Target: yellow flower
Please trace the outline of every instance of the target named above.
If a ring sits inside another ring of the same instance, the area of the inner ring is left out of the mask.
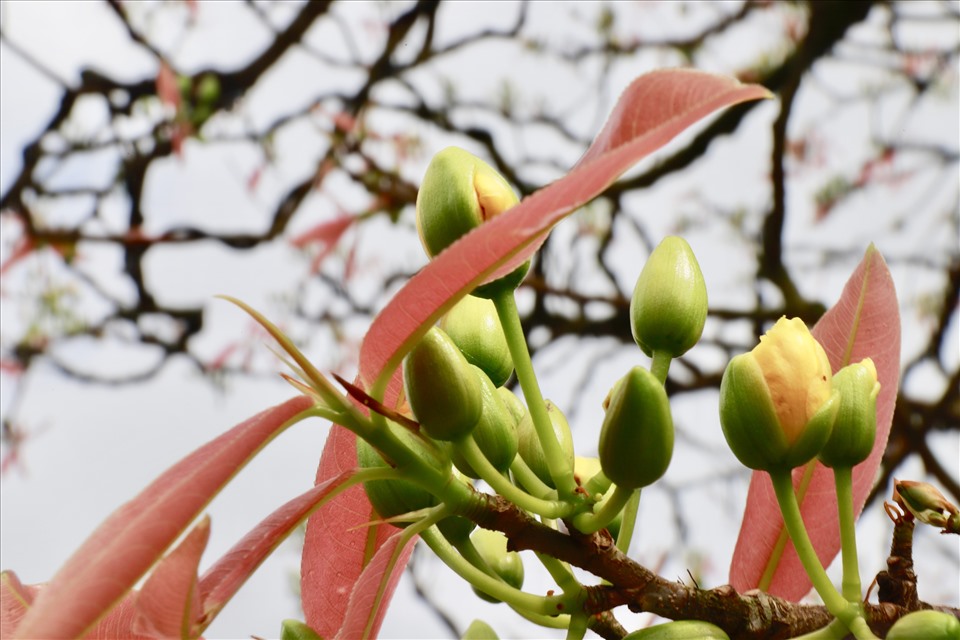
[[[800,466],[816,456],[830,436],[839,406],[839,395],[832,389],[832,373],[825,352],[801,320],[781,318],[760,340],[760,344],[750,352],[733,358],[724,373],[720,391],[720,415],[722,429],[731,449],[742,463],[753,469],[773,470]]]
[[[773,327],[760,338],[760,344],[751,352],[762,373],[782,429],[791,444],[796,441],[811,418],[830,397],[832,373],[826,353],[799,318],[781,317]]]

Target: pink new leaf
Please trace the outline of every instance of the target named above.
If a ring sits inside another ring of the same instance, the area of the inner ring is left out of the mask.
[[[236,544],[207,571],[200,580],[200,591],[203,607],[203,616],[199,623],[199,633],[203,631],[250,576],[280,543],[287,538],[306,517],[320,506],[340,487],[354,476],[358,469],[348,469],[288,502],[272,513]]]
[[[138,614],[132,629],[133,633],[163,638],[195,638],[200,635],[196,630],[196,618],[200,616],[201,603],[197,586],[197,578],[200,559],[209,539],[210,529],[210,517],[205,515],[176,548],[160,561],[136,596],[135,603]]]
[[[337,633],[336,640],[350,640],[375,637],[382,623],[391,596],[403,572],[395,569],[406,565],[414,548],[415,539],[405,539],[402,531],[397,531],[384,542],[360,576],[350,595],[342,626]]]
[[[659,148],[696,121],[721,108],[771,95],[760,86],[741,85],[737,80],[690,70],[661,70],[640,77],[624,92],[602,132],[569,174],[526,199],[512,209],[466,235],[434,259],[401,289],[374,321],[361,346],[359,385],[377,397],[387,387],[382,399],[387,406],[394,406],[401,385],[397,366],[408,351],[437,319],[476,286],[510,271],[533,254],[556,223],[598,195],[640,159]],[[346,493],[309,519],[301,572],[302,600],[308,623],[324,637],[335,635],[344,619],[344,600],[366,565],[364,531],[354,528],[370,520],[371,509],[364,493],[359,488]],[[346,430],[334,426],[324,451],[317,478],[320,483],[345,467],[356,464],[355,437]],[[381,532],[371,548],[377,549],[385,539]]]
[[[877,405],[877,435],[870,457],[853,469],[853,504],[858,517],[873,485],[889,435],[899,382],[900,330],[899,308],[891,275],[880,253],[872,245],[846,284],[839,300],[820,320],[812,331],[827,353],[834,372],[846,365],[870,356],[876,366],[881,387]],[[758,588],[796,602],[810,590],[811,584],[787,536],[768,474],[754,471],[750,484],[742,525],[730,568],[730,582],[739,591]],[[794,470],[794,485],[808,532],[822,564],[828,566],[841,548],[833,472],[817,462]]]
[[[294,421],[297,415],[312,406],[312,401],[304,397],[297,397],[258,414],[203,446],[167,470],[137,496],[112,514],[71,557],[39,594],[16,630],[16,638],[61,638],[82,636],[126,594],[224,486],[259,450]]]

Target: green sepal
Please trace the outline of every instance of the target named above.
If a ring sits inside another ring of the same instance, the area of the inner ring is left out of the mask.
[[[517,454],[518,448],[518,437],[516,425],[500,394],[487,375],[479,368],[469,364],[475,378],[479,381],[481,391],[482,407],[481,416],[472,432],[472,436],[480,450],[493,467],[501,472],[507,471]],[[454,465],[464,474],[472,478],[479,478],[479,475],[454,447],[451,452]]]
[[[788,469],[804,464],[816,456],[830,436],[839,406],[839,395],[835,391],[810,419],[795,442],[788,442],[779,422],[762,370],[750,353],[737,355],[731,360],[722,377],[719,402],[721,426],[729,447],[741,463],[752,469],[766,471]]]
[[[818,455],[821,462],[828,467],[852,467],[866,459],[872,450],[876,434],[876,409],[877,399],[880,389],[875,367],[871,360],[867,359],[859,363],[848,365],[835,374],[832,381],[833,388],[840,396],[837,418],[830,436]]]
[[[508,274],[491,282],[483,284],[475,288],[472,294],[477,297],[487,299],[493,299],[505,292],[513,292],[523,281],[528,272],[532,262],[528,260]]]
[[[940,611],[930,610],[913,611],[897,620],[886,635],[886,640],[960,640],[960,621],[952,614]]]
[[[447,334],[460,350],[468,362],[482,369],[489,377],[496,387],[500,387],[505,383],[513,371],[514,366],[507,342],[494,304],[488,300],[468,295],[455,305],[442,319],[439,326]]]
[[[519,444],[518,453],[534,474],[549,487],[556,488],[550,473],[548,464],[529,411],[518,424]],[[545,405],[562,454],[570,469],[574,468],[574,445],[571,431],[567,419],[556,405],[547,399]]]
[[[652,373],[641,367],[635,367],[614,386],[601,428],[598,447],[599,458],[603,472],[612,482],[626,489],[637,489],[651,484],[662,476],[668,467],[672,457],[674,437],[673,422],[668,398],[663,386]]]
[[[286,619],[281,622],[281,627],[280,640],[324,640],[321,636],[304,622],[294,619]]]
[[[364,483],[364,488],[373,508],[383,520],[407,513],[431,507],[437,505],[437,500],[433,494],[413,482],[406,480],[393,479],[389,480],[375,480]],[[433,445],[407,429],[388,421],[388,428],[410,449],[437,469],[450,469],[450,459],[445,456],[440,448]],[[358,463],[361,468],[373,468],[390,466],[375,448],[361,438],[357,438],[357,455]],[[408,523],[399,522],[391,524],[401,528],[405,527]]]
[[[499,640],[497,635],[490,625],[480,619],[474,619],[462,636],[460,640]]]
[[[480,383],[464,356],[448,336],[440,329],[433,326],[406,357],[403,364],[404,379],[407,398],[413,412],[426,434],[436,440],[448,441],[462,438],[473,430],[481,416],[482,406]]]
[[[696,344],[702,334],[708,310],[706,285],[698,263],[688,243],[680,237],[668,236],[651,253],[636,283],[630,305],[630,315],[633,337],[645,354],[652,357],[654,352],[664,352],[676,359]]]
[[[730,640],[729,636],[719,627],[711,623],[703,621],[682,620],[665,623],[636,631],[625,636],[622,640]]]
[[[524,580],[524,568],[521,556],[517,552],[507,551],[507,538],[499,531],[477,528],[471,536],[471,541],[479,554],[494,573],[507,584],[517,589],[522,587]],[[483,599],[495,603],[501,601],[474,588],[475,593]]]

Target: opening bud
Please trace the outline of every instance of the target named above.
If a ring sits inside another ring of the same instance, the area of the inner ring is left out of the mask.
[[[436,440],[448,441],[461,438],[470,433],[480,418],[482,407],[480,382],[461,352],[444,332],[434,326],[406,357],[403,365],[406,394],[412,411],[427,435]]]
[[[680,237],[668,236],[651,253],[636,283],[630,306],[631,327],[634,339],[646,355],[652,356],[655,351],[665,352],[672,357],[678,357],[690,349],[700,339],[707,315],[707,295],[705,282],[698,263],[688,243]]]
[[[826,354],[801,320],[781,318],[760,340],[760,344],[750,352],[733,357],[724,373],[720,390],[720,417],[724,435],[732,451],[745,466],[759,470],[779,470],[803,465],[818,454],[830,436],[839,406],[839,395],[832,390],[832,374]]]
[[[427,254],[432,258],[468,232],[517,204],[518,199],[507,181],[489,165],[470,153],[457,147],[448,147],[435,154],[426,171],[416,201],[416,219],[419,236]],[[475,294],[485,298],[504,288],[514,289],[521,282],[529,266],[528,262],[503,278],[479,287]]]
[[[518,424],[519,442],[519,455],[538,478],[551,488],[556,488],[550,473],[548,464],[531,415],[527,412]],[[561,410],[552,401],[546,400],[545,406],[562,453],[570,469],[574,467],[574,443],[568,422]]]
[[[477,528],[471,536],[471,540],[479,554],[493,572],[507,584],[517,589],[522,587],[524,580],[524,569],[522,559],[518,552],[507,551],[507,538],[499,531]],[[499,600],[478,590],[474,589],[478,596],[490,602],[499,602]]]
[[[848,365],[835,374],[832,381],[833,389],[839,393],[839,407],[836,420],[829,439],[819,454],[819,458],[823,464],[831,468],[842,467],[851,467],[865,460],[872,450],[876,433],[876,405],[880,387],[875,366],[872,360],[868,358],[859,363]]]
[[[616,383],[610,395],[599,438],[598,453],[603,473],[614,483],[626,489],[637,489],[651,484],[662,476],[669,465],[673,453],[674,431],[669,401],[663,386],[652,373],[641,367],[635,367]]]
[[[452,308],[441,321],[439,326],[451,339],[464,355],[468,362],[482,369],[488,376],[496,387],[501,387],[507,380],[513,371],[514,366],[507,342],[493,302],[489,300],[468,295]]]

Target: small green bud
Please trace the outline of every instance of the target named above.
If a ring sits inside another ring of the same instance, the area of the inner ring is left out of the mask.
[[[437,505],[437,500],[431,493],[411,481],[395,479],[397,480],[375,480],[364,483],[364,487],[371,504],[381,518],[385,519]],[[450,461],[438,449],[405,428],[388,423],[391,430],[406,446],[438,469],[450,468]],[[385,467],[389,465],[374,447],[361,438],[357,438],[357,457],[360,468]],[[394,523],[399,527],[404,527],[409,523]]]
[[[465,150],[455,147],[448,147],[435,154],[426,171],[416,201],[416,218],[419,235],[427,254],[432,258],[468,232],[516,205],[518,200],[508,182],[489,165]],[[489,297],[506,287],[512,290],[521,282],[529,266],[529,260],[510,274],[476,289],[475,295]]]
[[[531,416],[528,412],[518,425],[519,439],[519,454],[529,467],[539,479],[552,488],[555,487],[544,452]],[[562,412],[555,404],[548,400],[544,403],[562,453],[570,468],[574,467],[574,445],[571,431],[567,420]]]
[[[515,424],[519,424],[528,413],[527,408],[521,399],[511,391],[504,387],[498,387],[497,390],[503,401]]]
[[[876,433],[876,405],[880,387],[875,366],[872,359],[868,358],[859,363],[848,365],[833,376],[832,386],[840,394],[838,414],[830,437],[819,454],[820,462],[829,467],[851,467],[865,460],[872,450]]]
[[[477,367],[469,365],[481,385],[482,413],[473,431],[472,436],[480,450],[495,469],[501,472],[507,471],[518,453],[518,438],[517,429],[510,412],[504,404],[503,399],[487,375]],[[454,448],[452,454],[453,461],[459,470],[469,477],[478,479],[479,475]]]
[[[804,464],[817,455],[830,436],[840,403],[838,394],[833,391],[830,364],[822,347],[814,338],[801,320],[781,318],[760,340],[760,344],[751,351],[734,357],[724,372],[720,390],[720,416],[723,432],[732,451],[743,464],[749,468],[766,471],[788,469]]]
[[[305,623],[295,619],[284,619],[281,624],[281,629],[280,640],[323,640],[323,638]]]
[[[710,623],[703,621],[684,620],[665,623],[636,631],[625,636],[623,640],[730,640],[728,635],[719,627]]]
[[[457,346],[469,362],[484,370],[496,387],[500,387],[505,383],[513,371],[514,366],[507,342],[494,305],[490,300],[468,295],[452,308],[441,321],[439,326]]]
[[[493,572],[507,584],[517,589],[522,587],[524,580],[524,569],[522,559],[517,552],[507,551],[507,538],[499,531],[477,528],[471,536],[471,540],[479,554]],[[499,600],[478,590],[474,589],[478,596],[490,602],[499,602]]]
[[[652,373],[641,367],[635,367],[615,385],[602,423],[598,447],[599,458],[603,472],[611,481],[626,489],[635,489],[649,485],[661,477],[669,465],[673,451],[674,431],[669,401],[663,386]]]
[[[490,625],[483,621],[475,618],[462,636],[462,640],[499,640],[497,635]]]
[[[636,283],[630,306],[630,314],[633,337],[645,354],[651,357],[655,351],[666,352],[672,357],[678,357],[690,349],[700,339],[707,315],[707,295],[705,282],[698,263],[688,243],[680,237],[668,236],[651,253]]]
[[[945,498],[937,488],[927,483],[894,479],[895,492],[894,496],[898,503],[904,507],[918,520],[928,525],[943,529],[942,533],[949,533],[960,534],[960,510]]]
[[[425,432],[433,439],[447,441],[458,439],[470,433],[480,418],[482,407],[482,399],[479,381],[461,352],[444,332],[434,326],[405,358],[403,367],[407,399],[414,414]]]
[[[933,610],[912,611],[895,622],[886,636],[886,640],[960,640],[960,620],[955,616],[945,612]]]

